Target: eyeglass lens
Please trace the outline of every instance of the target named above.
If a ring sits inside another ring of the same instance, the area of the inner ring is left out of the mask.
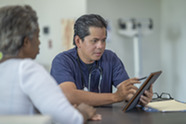
[[[172,97],[170,97],[172,96],[168,93],[163,92],[159,95],[156,91],[154,94],[153,92],[153,96],[152,100],[169,100],[174,98]]]

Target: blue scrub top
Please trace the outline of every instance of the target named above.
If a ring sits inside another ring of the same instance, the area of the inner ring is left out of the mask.
[[[102,72],[102,79],[100,84],[101,92],[104,93],[111,93],[112,91],[112,85],[117,86],[117,85],[125,80],[129,79],[129,77],[122,62],[121,61],[114,52],[113,52],[109,50],[105,50],[102,56],[99,61],[93,63],[92,67],[94,71],[90,74],[90,71],[85,63],[79,59],[77,52],[77,48],[76,47],[61,53],[57,55],[54,59],[52,63],[51,74],[59,84],[67,81],[74,82],[76,85],[77,89],[84,89],[84,87],[88,87],[89,81],[90,83],[90,91],[93,92],[99,92],[98,87],[100,76],[100,72],[98,68],[96,67],[98,66],[101,68]],[[91,76],[91,78],[88,77]],[[90,81],[88,80],[91,79]]]

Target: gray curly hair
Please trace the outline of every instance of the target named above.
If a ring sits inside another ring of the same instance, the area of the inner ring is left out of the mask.
[[[0,52],[2,52],[3,56],[17,56],[18,53],[20,48],[22,47],[23,43],[25,37],[32,39],[33,37],[34,32],[38,29],[38,18],[35,11],[28,5],[22,6],[18,6],[18,5],[16,6],[7,6],[0,8]]]

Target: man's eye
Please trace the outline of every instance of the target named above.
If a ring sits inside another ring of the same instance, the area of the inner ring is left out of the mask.
[[[96,43],[98,40],[97,39],[93,39],[92,42]]]
[[[103,39],[102,42],[105,42],[106,40],[107,39]]]

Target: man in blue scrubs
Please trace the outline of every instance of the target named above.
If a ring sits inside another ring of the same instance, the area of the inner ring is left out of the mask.
[[[105,50],[106,45],[107,29],[107,24],[105,20],[99,15],[93,14],[88,15],[84,15],[77,19],[74,26],[74,43],[75,47],[74,48],[59,54],[55,57],[52,63],[51,75],[55,78],[61,88],[69,100],[73,104],[78,104],[82,102],[86,103],[90,105],[96,106],[118,102],[125,100],[129,100],[133,95],[137,89],[133,84],[140,83],[137,78],[133,78],[129,79],[129,77],[122,62],[115,53],[109,50]],[[145,91],[144,95],[141,96],[140,101],[145,106],[152,98],[152,85],[149,91]],[[118,90],[114,93],[112,93],[112,85],[116,86]]]

